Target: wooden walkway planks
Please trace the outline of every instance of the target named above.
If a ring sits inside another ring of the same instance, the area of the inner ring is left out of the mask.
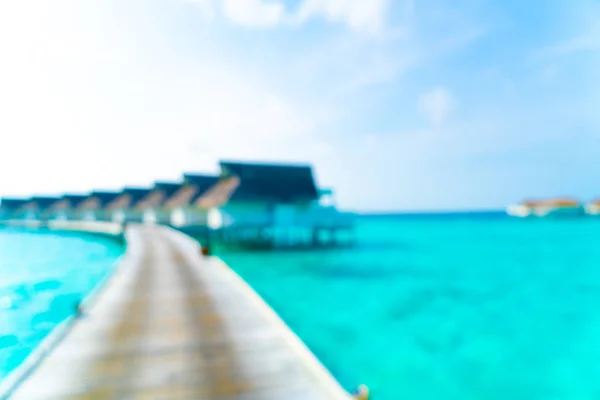
[[[167,228],[132,225],[127,232],[128,250],[117,271],[83,318],[79,319],[52,351],[12,393],[11,399],[231,399],[290,400],[351,399],[347,394],[285,325],[241,279],[219,260],[201,258],[198,245],[188,237]]]

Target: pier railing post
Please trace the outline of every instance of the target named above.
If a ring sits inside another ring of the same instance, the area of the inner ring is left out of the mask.
[[[366,385],[362,384],[364,385],[359,385],[359,386],[353,397],[356,400],[369,400],[370,398],[370,391],[369,389]]]
[[[201,251],[202,255],[206,257],[210,255],[211,255],[211,229],[207,227],[206,230],[205,240],[204,244],[201,244]]]

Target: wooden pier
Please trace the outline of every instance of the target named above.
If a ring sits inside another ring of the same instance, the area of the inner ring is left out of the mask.
[[[206,399],[291,400],[352,399],[293,333],[250,287],[218,259],[203,257],[198,244],[187,236],[168,228],[136,225],[129,225],[126,232],[127,250],[116,271],[91,302],[84,304],[82,316],[63,326],[48,339],[26,364],[0,388],[0,399]]]

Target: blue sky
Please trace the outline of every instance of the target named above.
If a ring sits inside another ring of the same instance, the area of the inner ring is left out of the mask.
[[[567,1],[415,0],[149,0],[81,2],[76,0],[0,2],[0,132],[3,150],[0,159],[0,195],[25,195],[149,184],[156,179],[176,179],[184,171],[216,172],[217,159],[313,162],[320,185],[335,187],[342,208],[361,210],[445,210],[501,208],[524,197],[573,196],[588,200],[600,195],[600,111],[600,2],[588,0]]]

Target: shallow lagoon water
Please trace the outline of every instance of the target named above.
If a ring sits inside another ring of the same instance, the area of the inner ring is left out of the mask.
[[[352,250],[318,251],[306,253],[222,253],[222,258],[258,291],[315,353],[346,388],[352,389],[362,382],[370,386],[375,399],[499,399],[600,399],[600,221],[592,218],[527,220],[508,218],[498,214],[470,214],[464,215],[379,216],[361,219],[358,231],[358,247]]]
[[[222,258],[255,288],[296,332],[348,390],[364,382],[371,387],[374,399],[437,399],[557,399],[600,399],[600,218],[524,220],[512,219],[495,214],[467,215],[391,216],[361,218],[357,232],[358,246],[349,250],[267,253],[223,253]],[[107,274],[122,251],[116,243],[90,236],[40,233],[0,230],[0,378],[18,365],[52,328],[72,314],[75,302],[90,291]]]
[[[123,249],[116,241],[89,235],[61,233],[38,232],[14,229],[0,229],[0,380],[17,367],[31,352],[55,327],[74,313],[76,303],[89,293],[111,270],[115,262],[122,253]]]

